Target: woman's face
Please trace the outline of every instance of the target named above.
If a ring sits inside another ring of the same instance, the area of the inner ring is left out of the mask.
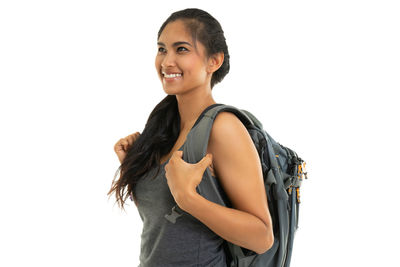
[[[211,73],[207,73],[206,66],[205,48],[201,43],[197,42],[197,51],[194,45],[191,35],[186,29],[184,23],[180,20],[168,23],[162,32],[158,40],[158,49],[155,62],[155,66],[163,86],[164,91],[170,95],[182,94],[207,84],[211,78]],[[169,74],[175,74],[171,76],[165,76]]]

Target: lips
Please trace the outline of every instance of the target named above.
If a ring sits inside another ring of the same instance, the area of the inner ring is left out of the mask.
[[[163,83],[172,83],[180,81],[182,79],[183,73],[179,72],[169,72],[162,71]]]
[[[179,74],[165,74],[164,77],[167,78],[180,77],[183,75]]]
[[[164,76],[166,73],[167,75],[174,74],[183,74],[180,72],[163,72]]]
[[[163,82],[166,83],[176,82],[182,80],[182,76],[178,75],[180,76],[164,76],[163,78]]]
[[[162,71],[162,74],[163,76],[168,75],[175,74],[179,74],[183,75],[183,73],[181,72],[174,72],[166,71]]]

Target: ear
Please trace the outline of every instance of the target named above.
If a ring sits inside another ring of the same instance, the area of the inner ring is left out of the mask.
[[[213,55],[209,58],[208,63],[207,71],[210,73],[212,73],[218,70],[223,63],[224,59],[224,53],[222,52],[220,52]]]

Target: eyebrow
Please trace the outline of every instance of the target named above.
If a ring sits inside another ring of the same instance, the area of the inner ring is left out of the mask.
[[[173,45],[174,47],[184,44],[188,44],[186,45],[193,46],[189,43],[184,41],[177,41],[179,42],[174,42]],[[161,42],[157,42],[158,45],[165,46],[165,44]]]

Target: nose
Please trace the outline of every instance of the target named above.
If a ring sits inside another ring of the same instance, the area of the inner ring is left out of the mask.
[[[175,66],[175,56],[171,53],[165,53],[161,62],[161,66],[162,68],[166,68],[170,66]]]

